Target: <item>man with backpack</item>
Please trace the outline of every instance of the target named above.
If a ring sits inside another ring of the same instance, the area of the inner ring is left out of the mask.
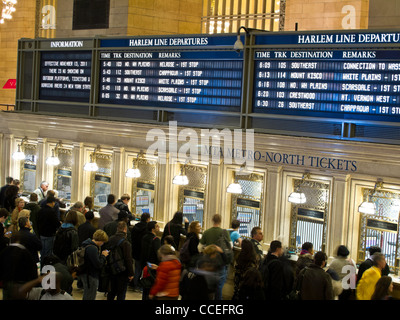
[[[84,250],[84,266],[80,271],[79,278],[82,282],[84,291],[83,296],[83,300],[95,300],[99,283],[99,276],[102,268],[106,262],[106,258],[110,252],[108,250],[104,250],[100,252],[101,248],[108,240],[108,236],[104,231],[99,229],[93,235],[92,239],[89,238],[82,243],[82,245],[85,249]]]
[[[225,264],[220,271],[219,280],[215,296],[215,300],[222,300],[222,290],[227,278],[228,265],[232,262],[233,258],[233,251],[231,245],[231,241],[230,236],[228,231],[220,227],[222,220],[220,214],[215,214],[212,218],[213,223],[213,227],[209,228],[204,232],[202,237],[198,246],[199,252],[203,252],[204,248],[210,245],[216,245],[221,249],[224,256]]]
[[[131,244],[127,239],[127,223],[124,221],[119,221],[117,227],[117,231],[114,235],[110,237],[107,247],[110,251],[107,259],[108,265],[108,270],[110,274],[110,290],[107,295],[107,300],[114,300],[115,296],[119,300],[125,300],[128,282],[133,280],[133,264]]]

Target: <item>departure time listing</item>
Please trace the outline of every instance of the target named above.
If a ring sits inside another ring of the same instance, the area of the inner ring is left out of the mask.
[[[269,108],[274,109],[302,110],[383,115],[400,116],[400,52],[392,50],[377,50],[373,51],[359,50],[336,50],[334,51],[259,51],[255,53],[254,108],[263,109]]]
[[[101,56],[101,74],[99,103],[142,105],[183,106],[193,105],[198,106],[213,106],[240,107],[241,100],[242,70],[243,61],[232,59],[206,59],[197,53],[181,52],[103,52]]]

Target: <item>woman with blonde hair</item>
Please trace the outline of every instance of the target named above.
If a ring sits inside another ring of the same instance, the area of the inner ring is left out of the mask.
[[[25,203],[24,199],[19,197],[15,199],[15,209],[12,211],[11,216],[11,225],[9,231],[11,231],[14,233],[18,231],[18,222],[19,214],[23,209],[25,205]]]

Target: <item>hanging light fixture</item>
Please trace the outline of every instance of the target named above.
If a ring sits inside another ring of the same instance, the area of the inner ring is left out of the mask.
[[[125,172],[125,176],[129,178],[139,178],[141,175],[141,173],[139,169],[138,168],[138,163],[139,157],[142,157],[143,155],[142,151],[139,151],[141,152],[137,155],[136,159],[133,160],[133,167],[126,170],[128,171]]]
[[[242,188],[240,184],[238,183],[232,183],[228,186],[227,191],[229,193],[238,194],[242,194]]]
[[[22,150],[22,148],[25,142],[27,142],[27,137],[25,137],[21,140],[21,144],[18,144],[17,147],[17,151],[12,154],[12,158],[17,161],[24,160],[25,158],[25,154]]]
[[[55,147],[52,151],[52,155],[46,159],[46,164],[50,166],[58,166],[60,163],[60,161],[57,155],[58,153],[58,148],[62,145],[60,140],[60,142],[57,143]]]
[[[188,177],[186,176],[185,171],[187,163],[191,162],[190,161],[189,158],[182,167],[181,165],[181,170],[180,174],[174,177],[172,183],[178,185],[188,185],[189,183]]]
[[[294,192],[291,193],[288,198],[288,201],[294,204],[303,204],[307,201],[306,197],[304,193],[300,192],[301,185],[303,184],[305,180],[310,178],[310,173],[306,172],[307,173],[304,173],[301,181],[299,185]]]
[[[367,201],[363,201],[358,208],[358,211],[361,213],[374,215],[376,211],[376,204],[373,202],[369,201],[369,197],[374,195],[376,193],[377,189],[381,189],[383,186],[383,181],[379,180],[375,183],[375,184],[374,188],[372,192],[373,193],[369,192]]]
[[[87,171],[91,172],[95,172],[99,169],[97,163],[94,161],[96,153],[100,148],[101,147],[97,146],[94,151],[90,156],[90,162],[86,163],[84,166],[84,170]]]
[[[237,194],[242,194],[243,191],[241,186],[239,183],[235,182],[232,183],[228,185],[227,190],[228,193]],[[242,164],[239,170],[239,171],[236,172],[235,176],[243,174],[244,168],[245,168],[245,164]]]

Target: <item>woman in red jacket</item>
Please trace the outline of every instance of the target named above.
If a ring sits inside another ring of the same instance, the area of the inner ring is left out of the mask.
[[[175,250],[169,245],[164,245],[160,247],[158,252],[161,262],[158,267],[151,265],[157,268],[157,272],[155,282],[153,286],[150,291],[149,298],[157,297],[158,300],[177,300],[179,297],[179,284],[181,273],[181,264],[175,254]]]

